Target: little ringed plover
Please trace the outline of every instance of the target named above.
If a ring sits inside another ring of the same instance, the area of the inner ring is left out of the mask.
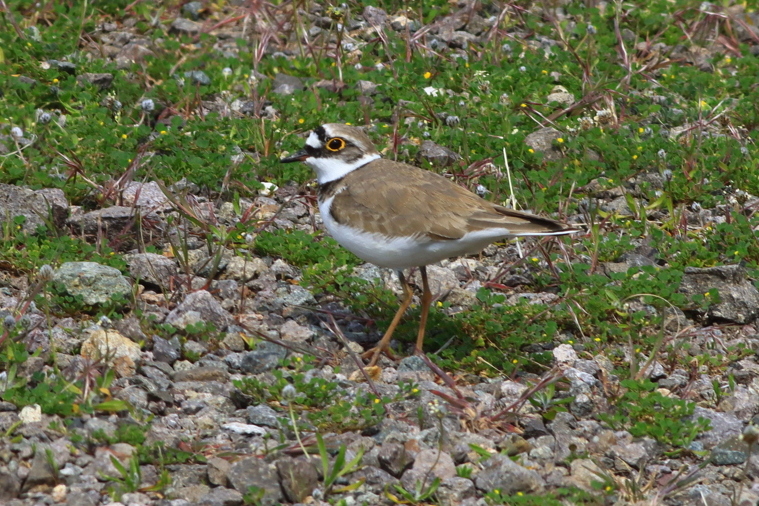
[[[376,347],[368,352],[371,356],[370,365],[375,365],[382,352],[388,352],[392,334],[412,300],[413,291],[403,274],[404,269],[419,267],[423,283],[422,310],[415,352],[421,352],[429,306],[432,300],[425,266],[447,258],[477,253],[493,242],[507,238],[527,236],[558,236],[579,231],[558,221],[514,210],[489,202],[442,176],[407,164],[384,159],[361,128],[332,123],[320,126],[311,132],[302,150],[280,161],[284,163],[302,161],[314,169],[317,175],[319,208],[325,228],[340,244],[360,258],[376,265],[397,270],[404,293],[404,299],[385,334]]]

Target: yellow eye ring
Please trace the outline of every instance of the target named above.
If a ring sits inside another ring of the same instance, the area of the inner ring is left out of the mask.
[[[341,138],[334,137],[328,140],[326,144],[326,148],[330,151],[335,152],[342,150],[346,146],[346,142]]]

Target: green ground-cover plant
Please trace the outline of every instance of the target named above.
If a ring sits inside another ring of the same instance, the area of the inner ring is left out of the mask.
[[[676,450],[686,449],[697,436],[710,428],[709,421],[701,417],[694,419],[693,415],[696,403],[664,394],[657,390],[657,385],[649,380],[640,381],[622,380],[621,386],[627,390],[617,401],[613,412],[599,414],[599,419],[610,425],[614,429],[626,429],[635,437],[648,436]]]
[[[316,429],[323,432],[343,432],[351,430],[360,430],[375,425],[381,421],[387,404],[418,395],[418,391],[405,382],[401,382],[401,388],[397,395],[380,397],[372,393],[361,390],[349,395],[337,381],[326,380],[317,376],[307,375],[308,370],[313,370],[313,357],[306,356],[294,360],[286,359],[282,361],[282,367],[272,370],[274,382],[265,382],[254,377],[247,377],[232,382],[253,403],[266,403],[270,405],[280,407],[284,405],[304,416],[309,422],[291,429],[299,431]],[[291,420],[283,419],[286,423],[291,425]]]

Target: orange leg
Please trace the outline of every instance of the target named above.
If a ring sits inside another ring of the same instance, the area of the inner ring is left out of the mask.
[[[421,302],[422,309],[415,351],[415,353],[420,354],[422,353],[422,347],[425,335],[425,330],[430,307],[432,300],[432,295],[429,287],[427,274],[426,270],[426,266],[421,266],[420,269],[423,285],[423,292]]]
[[[401,271],[398,271],[399,280],[402,286],[404,293],[404,298],[390,325],[382,338],[376,346],[363,354],[364,358],[372,357],[368,366],[375,366],[379,358],[382,353],[389,353],[389,344],[393,334],[403,315],[411,304],[413,293],[412,288]],[[423,269],[423,278],[426,287],[426,273]]]

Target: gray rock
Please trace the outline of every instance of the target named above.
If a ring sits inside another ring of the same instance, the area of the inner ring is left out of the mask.
[[[181,500],[186,501],[191,504],[198,504],[202,498],[208,495],[211,489],[208,485],[195,483],[182,487],[178,487],[173,490],[172,496]]]
[[[539,493],[544,490],[545,482],[536,471],[524,468],[506,456],[497,453],[485,461],[482,470],[475,476],[475,484],[477,488],[486,492],[497,490],[504,496],[510,496],[519,492],[528,493]]]
[[[251,374],[258,374],[272,369],[278,366],[279,362],[287,356],[288,352],[286,348],[270,342],[262,342],[258,344],[256,349],[244,355],[240,365],[240,371]]]
[[[191,20],[179,17],[175,19],[171,24],[170,28],[170,32],[178,34],[193,35],[200,33],[202,29],[202,24]]]
[[[273,82],[273,92],[279,95],[290,95],[305,88],[303,81],[297,77],[281,73],[275,75]]]
[[[22,491],[28,491],[33,490],[40,491],[45,490],[49,491],[57,482],[57,478],[55,475],[55,471],[51,466],[46,453],[45,448],[38,446],[32,461],[30,470],[23,485]]]
[[[572,105],[575,101],[574,95],[568,92],[563,86],[558,85],[553,88],[551,92],[546,98],[546,102],[557,102],[561,106],[568,106]]]
[[[182,6],[182,13],[183,15],[196,21],[200,18],[200,15],[204,8],[203,3],[199,1],[192,1]]]
[[[172,204],[162,188],[157,182],[153,181],[143,183],[134,181],[127,184],[121,194],[122,201],[123,205],[130,208],[136,206],[148,209],[152,211],[167,210],[172,208]]]
[[[187,316],[187,312],[195,312],[204,322],[211,323],[220,331],[224,330],[227,326],[233,322],[233,318],[219,303],[210,293],[204,290],[199,290],[188,295],[182,303],[169,313],[165,322],[171,324],[179,328],[185,328],[189,323]]]
[[[85,213],[78,209],[68,218],[67,223],[78,233],[94,238],[104,236],[111,241],[121,241],[121,248],[129,248],[136,244],[136,239],[132,234],[136,232],[137,228],[136,210],[129,207],[114,206]],[[154,213],[141,216],[161,223],[160,218]],[[142,231],[148,233],[148,228]],[[146,240],[151,237],[147,234]]]
[[[417,355],[414,355],[403,358],[399,364],[397,369],[398,373],[419,372],[431,372],[430,368],[424,360],[424,359]]]
[[[214,367],[196,367],[187,370],[179,371],[174,374],[173,379],[176,382],[198,381],[200,382],[213,381],[226,382],[229,378],[229,374],[225,369]]]
[[[67,494],[66,502],[66,506],[96,506],[98,503],[96,499],[93,496],[99,497],[99,493],[91,494],[87,492],[79,491],[72,491]]]
[[[226,270],[224,274],[225,278],[241,281],[247,281],[269,270],[269,268],[263,260],[257,257],[249,258],[245,258],[238,256],[232,256],[226,266]]]
[[[76,71],[76,64],[66,61],[61,61],[54,59],[50,59],[46,62],[53,67],[57,68],[57,69],[73,75]]]
[[[386,23],[388,19],[388,15],[386,11],[380,8],[372,6],[366,6],[363,11],[362,15],[369,24],[373,26],[382,27]]]
[[[544,127],[526,136],[525,143],[536,151],[543,154],[544,160],[551,161],[562,159],[563,153],[553,144],[564,135],[557,130],[551,127]]]
[[[211,457],[207,459],[208,475],[208,479],[211,485],[225,487],[228,485],[228,474],[231,464],[229,461],[218,457]]]
[[[311,339],[315,335],[315,331],[311,328],[300,325],[295,320],[287,320],[280,328],[280,338],[285,341],[303,343]]]
[[[96,432],[101,431],[105,434],[110,437],[114,436],[117,428],[116,425],[106,420],[99,418],[91,418],[85,423],[84,428],[87,433],[91,436]]]
[[[275,463],[284,495],[290,501],[294,503],[302,502],[311,495],[314,490],[319,484],[319,476],[313,463],[303,458],[295,459],[287,457],[279,459]]]
[[[81,295],[85,304],[92,305],[98,305],[108,302],[115,294],[130,295],[132,290],[132,285],[121,273],[118,269],[93,262],[66,262],[55,272],[54,281],[61,283],[70,295]]]
[[[154,57],[157,55],[151,49],[140,43],[129,43],[124,45],[115,58],[118,69],[127,69],[131,64],[144,62],[147,57]]]
[[[129,377],[134,375],[137,364],[141,357],[140,346],[115,330],[106,330],[96,326],[88,330],[89,336],[82,344],[80,352],[81,356],[94,361],[101,360],[110,367],[112,367],[120,377]]]
[[[737,385],[731,395],[721,401],[719,405],[719,410],[724,412],[733,413],[739,420],[749,420],[754,415],[759,412],[759,396],[754,388],[748,388],[742,385]]]
[[[440,40],[441,40],[447,44],[452,48],[459,48],[466,49],[470,43],[476,43],[480,40],[477,36],[467,32],[459,30],[451,31],[445,30],[441,30],[438,35]]]
[[[217,488],[213,488],[206,494],[199,498],[196,504],[200,506],[239,506],[243,504],[243,494],[235,490],[218,486]]]
[[[166,466],[172,478],[172,487],[180,488],[195,485],[207,485],[207,466],[204,464],[174,464]]]
[[[109,73],[84,73],[77,76],[77,82],[82,83],[88,83],[97,86],[102,90],[110,88],[114,78],[113,74]]]
[[[255,487],[263,492],[263,496],[260,501],[261,506],[273,506],[285,499],[279,484],[277,471],[275,466],[256,457],[248,457],[234,463],[230,468],[228,478],[231,485],[240,493],[248,493],[250,487]]]
[[[437,167],[447,167],[461,159],[461,156],[457,153],[443,146],[441,146],[429,140],[424,140],[417,154],[417,161],[421,162],[426,161]]]
[[[362,96],[367,97],[372,96],[377,94],[379,85],[373,82],[364,80],[359,80],[356,85],[357,89]]]
[[[118,391],[114,394],[114,398],[126,401],[132,408],[136,408],[138,410],[146,410],[148,407],[148,392],[140,387],[134,386],[128,386]]]
[[[614,445],[610,448],[611,454],[615,457],[620,459],[633,468],[640,469],[642,464],[651,457],[651,455],[643,444],[636,442],[631,443]],[[627,465],[622,467],[628,469]]]
[[[157,336],[153,336],[153,356],[156,361],[171,364],[172,364],[181,357],[181,346],[178,337],[174,336],[170,341]]]
[[[399,443],[389,441],[385,441],[380,448],[378,455],[378,461],[381,468],[396,478],[400,478],[404,471],[414,463],[414,456],[407,452],[405,446]]]
[[[741,436],[734,435],[722,441],[716,446],[712,450],[709,461],[716,465],[720,466],[731,465],[736,465],[743,464],[746,460],[748,456],[748,445],[742,440]],[[751,451],[755,454],[757,452]]]
[[[212,82],[210,78],[205,72],[198,70],[188,71],[184,73],[185,77],[190,80],[190,83],[205,86],[210,85]]]
[[[123,319],[111,322],[112,326],[120,333],[131,340],[137,343],[147,340],[147,335],[142,331],[140,320],[134,316],[130,316]],[[102,325],[109,325],[106,323]]]
[[[363,479],[365,484],[375,490],[391,490],[394,485],[399,484],[399,481],[387,472],[372,465],[366,465],[349,476],[350,481],[353,482]],[[373,504],[379,504],[379,502],[374,502]],[[363,458],[366,459],[366,454]]]
[[[14,185],[0,184],[0,215],[4,219],[22,216],[26,219],[21,226],[23,231],[30,234],[35,233],[38,227],[44,225],[51,217],[55,228],[63,226],[69,214],[69,205],[61,189],[48,189],[34,190]]]
[[[723,413],[697,406],[691,418],[695,420],[701,417],[708,419],[711,427],[709,431],[704,432],[699,435],[698,440],[708,449],[713,447],[724,440],[731,437],[740,435],[743,429],[743,422],[731,413]]]
[[[277,429],[281,429],[280,415],[270,407],[268,405],[262,404],[263,405],[249,406],[247,409],[247,419],[249,423],[261,426],[269,427]]]
[[[413,33],[419,29],[420,25],[418,21],[410,19],[404,15],[398,15],[391,18],[390,21],[391,28],[396,31],[403,31],[407,30],[411,33]]]
[[[595,490],[593,483],[602,481],[601,477],[605,471],[598,466],[592,459],[576,459],[571,462],[570,467],[570,476],[566,478],[566,483],[571,486],[575,486],[582,489],[589,491]]]
[[[406,490],[414,490],[421,485],[423,490],[430,485],[432,481],[436,477],[442,480],[448,479],[456,476],[456,469],[453,461],[449,454],[435,450],[422,450],[417,454],[411,469],[402,474],[401,481]]]
[[[464,501],[476,498],[476,488],[472,480],[456,476],[442,481],[436,493],[440,506],[460,506]]]
[[[720,302],[710,305],[706,313],[707,319],[744,324],[753,322],[759,315],[759,291],[747,277],[745,269],[738,265],[728,265],[705,268],[686,267],[678,292],[688,295],[702,295],[715,287],[719,292]]]

